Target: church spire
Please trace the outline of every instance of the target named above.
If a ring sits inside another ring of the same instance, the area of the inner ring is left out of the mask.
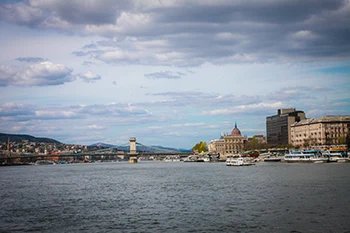
[[[237,128],[237,123],[235,121],[235,128]]]

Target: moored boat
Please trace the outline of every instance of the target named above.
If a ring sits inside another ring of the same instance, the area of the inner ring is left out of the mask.
[[[39,160],[35,162],[35,165],[55,165],[55,162],[51,160]]]
[[[328,162],[328,158],[324,157],[319,154],[316,154],[310,151],[292,150],[290,150],[288,154],[285,154],[284,159],[285,162],[290,163],[326,163]]]
[[[344,151],[338,150],[326,150],[328,151],[324,151],[323,154],[324,157],[327,157],[329,162],[336,162],[340,163],[349,162],[349,158],[345,157],[346,153]]]
[[[178,155],[168,155],[170,156],[166,156],[163,161],[166,162],[180,162],[181,160],[180,161],[180,156]]]
[[[227,156],[226,162],[225,162],[227,166],[246,166],[255,165],[255,163],[249,158],[239,157],[235,157],[229,156],[228,158]]]
[[[262,160],[265,162],[281,162],[282,158],[281,157],[271,156],[272,157],[267,157]]]

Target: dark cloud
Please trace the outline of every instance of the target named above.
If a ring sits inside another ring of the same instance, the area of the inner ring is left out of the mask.
[[[335,10],[344,5],[346,1],[342,0],[326,0],[321,2],[317,0],[299,1],[273,0],[271,1],[214,1],[210,2],[192,1],[180,3],[179,5],[159,8],[156,8],[152,11],[157,13],[158,19],[159,21],[172,22],[197,22],[220,23],[225,23],[239,20],[240,21],[266,22],[279,24],[301,22],[307,19],[312,15],[321,13],[325,11]]]
[[[21,57],[14,59],[21,62],[36,63],[45,61],[48,60],[40,57],[39,57]]]
[[[24,2],[16,2],[13,4],[3,4],[5,3],[0,4],[0,19],[1,19],[10,23],[29,26],[30,27],[35,27],[39,25],[45,18],[44,14],[43,13],[40,8],[33,7]]]
[[[145,77],[149,79],[179,79],[186,74],[180,72],[162,71],[161,72],[157,72],[153,73],[144,74],[144,78]]]
[[[30,5],[36,8],[41,9],[46,12],[50,13],[63,20],[73,24],[92,24],[99,25],[103,24],[114,23],[116,19],[122,10],[126,10],[130,8],[133,1],[121,0],[117,3],[113,0],[108,0],[88,1],[83,3],[79,0],[72,0],[68,2],[57,0],[46,1],[36,0],[31,0]]]
[[[209,61],[213,64],[267,62],[293,62],[323,60],[345,60],[350,58],[350,2],[346,0],[316,0],[294,1],[280,0],[258,1],[176,1],[172,2],[154,1],[149,2],[139,1],[120,1],[116,2],[111,0],[95,1],[89,1],[81,5],[81,1],[75,0],[68,2],[56,0],[47,1],[34,0],[17,3],[0,5],[0,19],[12,23],[45,29],[55,29],[66,32],[84,35],[96,35],[111,38],[86,45],[82,49],[90,51],[76,51],[72,53],[77,56],[87,56],[108,63],[178,66],[197,66]]]
[[[97,49],[97,45],[95,44],[86,44],[88,45],[84,45],[82,49]]]

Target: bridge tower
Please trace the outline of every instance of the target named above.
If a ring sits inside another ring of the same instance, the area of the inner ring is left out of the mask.
[[[138,162],[137,158],[136,143],[136,139],[135,137],[131,137],[129,143],[130,141],[130,146],[129,159],[129,163],[136,163]]]

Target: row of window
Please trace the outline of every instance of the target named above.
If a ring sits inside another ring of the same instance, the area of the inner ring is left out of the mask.
[[[302,137],[301,135],[298,136],[298,135],[295,137],[293,135],[291,135],[291,139],[293,139],[293,138],[303,138],[303,139],[308,139],[309,138],[315,139],[315,137],[317,137],[316,133],[315,135],[311,135],[310,137],[307,137],[307,135],[306,134],[304,134],[304,137]],[[344,134],[326,134],[326,136],[324,138],[338,138],[339,137],[345,136]],[[311,136],[314,136],[314,137],[311,137]],[[317,138],[316,139],[317,139]]]

